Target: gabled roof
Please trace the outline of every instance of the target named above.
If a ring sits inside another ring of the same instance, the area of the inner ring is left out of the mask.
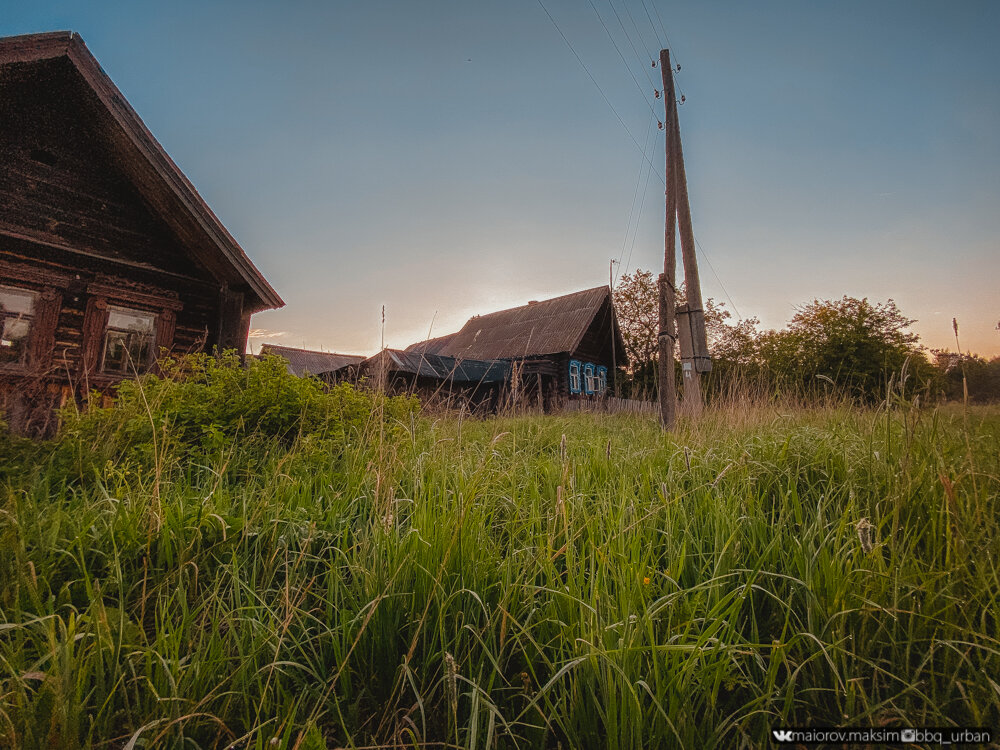
[[[120,156],[120,166],[152,209],[160,215],[219,282],[248,291],[245,307],[251,312],[283,306],[283,302],[151,133],[75,32],[62,31],[0,38],[0,73],[5,66],[26,65],[42,65],[62,59],[67,60],[99,103],[101,132]]]
[[[612,310],[610,289],[605,285],[513,308],[471,318],[460,331],[450,337],[438,353],[459,358],[485,359],[514,358],[549,355],[575,351],[601,309]],[[624,345],[615,319],[615,341],[624,362]]]
[[[260,355],[273,355],[281,357],[288,361],[288,371],[299,377],[309,374],[317,376],[332,372],[348,365],[357,365],[365,359],[363,356],[334,353],[320,352],[271,344],[264,344],[261,348]]]
[[[502,361],[485,361],[466,359],[459,360],[453,357],[390,349],[386,349],[361,363],[362,369],[375,371],[384,365],[388,372],[393,372],[409,374],[457,383],[496,383],[506,381],[510,376],[510,363]]]

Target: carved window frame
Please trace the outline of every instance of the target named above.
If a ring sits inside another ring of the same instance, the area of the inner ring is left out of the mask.
[[[569,375],[568,379],[569,391],[572,394],[579,394],[582,390],[581,382],[582,374],[582,365],[580,361],[576,360],[570,360],[569,365]]]
[[[174,293],[111,277],[103,277],[87,285],[88,300],[83,322],[83,350],[82,367],[85,375],[98,381],[116,381],[128,375],[118,372],[103,372],[101,368],[108,329],[109,307],[119,307],[154,315],[154,331],[153,358],[140,372],[155,370],[160,351],[172,349],[176,325],[176,314],[183,309],[183,305]]]
[[[38,266],[27,265],[0,259],[0,285],[35,295],[28,341],[28,351],[24,362],[0,364],[0,372],[15,375],[31,375],[38,376],[46,374],[51,367],[55,345],[55,338],[62,306],[63,295],[73,279],[70,275]]]

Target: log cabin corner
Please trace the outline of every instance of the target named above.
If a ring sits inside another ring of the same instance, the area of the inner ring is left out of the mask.
[[[159,354],[232,349],[245,353],[251,314],[285,304],[139,118],[76,33],[57,32],[0,39],[0,412],[15,434],[48,435],[56,428],[54,409],[72,399],[83,401],[92,390],[105,393],[122,378],[153,368]]]

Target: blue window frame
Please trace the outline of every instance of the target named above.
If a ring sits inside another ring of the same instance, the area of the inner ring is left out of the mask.
[[[570,393],[581,393],[581,363],[576,360],[570,360],[569,365],[569,389]]]
[[[597,393],[604,393],[607,388],[607,375],[608,369],[604,366],[598,366],[597,371]]]
[[[584,366],[584,392],[588,395],[594,394],[595,390],[595,366],[591,363],[586,363]]]

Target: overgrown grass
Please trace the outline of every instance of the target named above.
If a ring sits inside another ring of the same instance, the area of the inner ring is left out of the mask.
[[[376,403],[365,422],[347,426],[335,453],[317,455],[306,435],[256,448],[248,464],[237,440],[217,442],[123,471],[111,460],[80,480],[52,458],[8,481],[0,509],[0,742],[20,747],[418,747],[657,747],[722,748],[763,746],[773,725],[1000,725],[1000,411],[896,408],[866,411],[838,407],[782,413],[780,408],[718,410],[666,437],[651,419],[586,415],[493,419],[389,418]]]

